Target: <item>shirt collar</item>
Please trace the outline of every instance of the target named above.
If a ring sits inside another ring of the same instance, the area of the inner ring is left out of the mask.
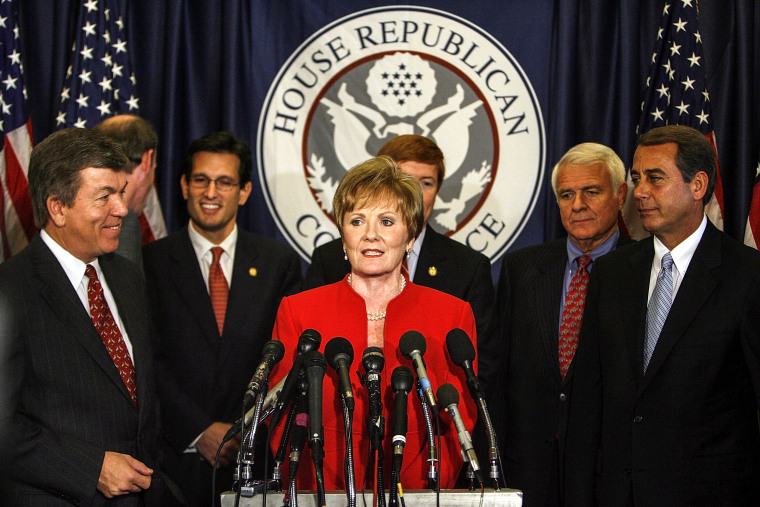
[[[238,235],[238,228],[236,222],[231,233],[218,245],[213,243],[204,237],[197,231],[196,231],[191,222],[188,225],[188,235],[197,257],[200,259],[210,251],[210,249],[216,246],[221,246],[226,254],[232,256]]]
[[[77,288],[81,283],[85,273],[86,263],[76,257],[59,244],[43,229],[40,234],[42,240],[55,256],[73,287]],[[102,273],[99,267],[99,262],[97,258],[90,263],[95,269],[99,277],[102,277]]]
[[[616,228],[612,235],[588,254],[587,254],[593,261],[615,249],[620,235],[620,230],[616,226]],[[571,265],[575,265],[575,259],[585,254],[571,241],[568,235],[567,242],[567,249],[568,261]]]
[[[423,241],[427,230],[427,226],[425,225],[419,235],[415,240],[412,249],[412,253],[417,257],[419,257]]]
[[[678,245],[670,252],[675,266],[679,273],[684,274],[706,229],[707,221],[706,215],[703,215],[702,221],[699,227],[688,237]],[[669,251],[665,245],[655,236],[654,239],[654,253],[653,265],[658,274],[661,267],[662,257]]]

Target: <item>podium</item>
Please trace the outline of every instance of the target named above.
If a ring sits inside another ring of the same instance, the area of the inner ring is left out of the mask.
[[[452,507],[522,507],[522,491],[507,488],[500,491],[485,490],[482,505],[480,491],[471,492],[467,490],[441,490],[440,495],[440,506]],[[436,493],[429,490],[404,490],[404,500],[408,506],[421,507],[436,507]],[[345,491],[331,491],[326,494],[326,507],[347,507],[347,497]],[[317,494],[313,491],[298,492],[298,507],[320,507],[317,503]],[[262,495],[258,494],[252,497],[240,497],[239,507],[262,507]],[[283,504],[284,492],[268,492],[267,497],[267,507],[281,507]],[[221,507],[233,507],[235,503],[235,492],[226,492],[221,495]],[[374,500],[372,492],[368,491],[364,496],[368,506],[374,505]],[[357,505],[363,505],[361,492],[357,492]]]

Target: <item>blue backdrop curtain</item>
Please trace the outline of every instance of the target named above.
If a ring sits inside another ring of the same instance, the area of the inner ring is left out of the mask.
[[[185,150],[190,141],[212,130],[231,129],[255,146],[258,117],[269,86],[281,66],[302,41],[323,26],[347,14],[379,5],[396,5],[401,2],[319,0],[178,1],[122,0],[142,114],[154,124],[160,137],[157,183],[170,233],[185,224],[187,217],[178,187]],[[471,21],[498,39],[520,62],[533,85],[542,108],[547,136],[547,171],[543,191],[530,220],[512,249],[563,236],[549,181],[549,170],[564,151],[576,143],[593,140],[613,147],[628,166],[635,148],[635,131],[644,84],[664,1],[602,0],[482,0],[477,2],[443,0],[412,3],[448,11]],[[724,188],[726,230],[737,239],[742,239],[760,147],[760,8],[754,0],[700,0],[700,21]],[[25,0],[20,3],[21,34],[30,105],[36,143],[53,131],[64,75],[74,34],[78,0]],[[238,218],[243,228],[282,239],[264,201],[255,173],[254,192]]]

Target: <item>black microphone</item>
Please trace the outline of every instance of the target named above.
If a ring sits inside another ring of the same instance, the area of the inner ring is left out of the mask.
[[[264,388],[268,380],[269,375],[272,369],[284,356],[285,348],[282,342],[278,340],[270,340],[264,346],[262,350],[263,357],[248,385],[244,402],[247,407]]]
[[[446,345],[450,356],[454,364],[461,367],[465,373],[468,387],[472,396],[476,401],[484,398],[480,382],[473,369],[473,362],[476,356],[474,347],[470,338],[465,331],[459,328],[455,328],[448,332],[446,339]]]
[[[273,428],[279,423],[286,405],[290,402],[295,393],[295,389],[298,383],[298,378],[303,366],[303,355],[308,352],[314,350],[318,350],[321,343],[321,337],[320,333],[312,329],[305,329],[299,338],[297,347],[298,353],[287,376],[281,392],[277,399],[276,405],[271,417],[271,427]]]
[[[437,395],[440,403],[450,415],[455,426],[458,438],[464,457],[469,463],[479,482],[483,485],[483,479],[478,459],[473,448],[471,437],[464,424],[457,407],[459,400],[459,393],[453,385],[447,383],[440,386],[437,391]]]
[[[342,337],[335,337],[328,342],[325,348],[325,357],[329,365],[337,371],[339,376],[339,392],[347,407],[352,410],[355,408],[355,402],[349,374],[349,369],[353,360],[354,353],[352,344],[346,339]]]
[[[309,426],[310,433],[309,440],[311,446],[317,440],[321,445],[324,441],[323,436],[322,415],[323,381],[326,370],[326,364],[324,355],[320,352],[316,350],[308,351],[304,356],[304,366],[308,383],[308,392]]]
[[[391,377],[391,385],[395,395],[395,409],[393,423],[393,434],[392,443],[394,450],[394,454],[402,454],[406,442],[407,422],[407,405],[408,395],[411,391],[414,385],[413,373],[407,366],[398,366],[393,371]]]
[[[364,352],[362,358],[362,363],[365,373],[361,383],[367,388],[369,400],[368,432],[370,436],[374,435],[376,438],[372,439],[375,449],[380,449],[383,434],[382,409],[382,402],[380,380],[380,374],[384,367],[384,356],[382,350],[378,347],[368,347]]]
[[[427,401],[434,416],[438,416],[439,411],[433,391],[426,370],[425,364],[422,357],[426,350],[426,341],[423,335],[417,331],[407,331],[401,337],[399,341],[399,348],[403,356],[412,361],[419,380]]]

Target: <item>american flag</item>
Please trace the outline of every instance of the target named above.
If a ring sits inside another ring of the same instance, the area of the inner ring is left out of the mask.
[[[0,119],[0,129],[4,141],[0,158],[0,263],[24,248],[36,231],[34,224],[33,213],[27,179],[27,172],[32,143],[32,129],[26,105],[27,95],[23,77],[23,67],[19,45],[18,11],[16,0],[0,2],[0,90],[0,105],[2,112]]]
[[[139,99],[136,92],[136,80],[131,68],[124,19],[119,12],[117,0],[83,0],[79,9],[77,35],[72,47],[72,54],[61,96],[61,107],[55,123],[58,128],[76,127],[91,128],[104,119],[119,114],[127,113],[139,115]],[[150,191],[145,210],[140,217],[145,243],[166,235],[166,230],[155,188]]]
[[[753,189],[752,198],[749,214],[745,231],[744,242],[747,245],[757,249],[760,244],[760,161],[757,167]]]
[[[697,0],[674,0],[665,2],[661,23],[659,27],[642,105],[637,134],[640,135],[656,127],[667,125],[687,125],[703,133],[716,151],[716,168],[717,164],[717,151],[714,138],[710,99],[706,83],[706,73],[702,40],[699,30]],[[624,212],[625,224],[631,237],[639,239],[648,235],[641,227],[628,172],[629,193]],[[723,194],[719,169],[713,197],[704,210],[708,217],[718,228],[723,229]]]

